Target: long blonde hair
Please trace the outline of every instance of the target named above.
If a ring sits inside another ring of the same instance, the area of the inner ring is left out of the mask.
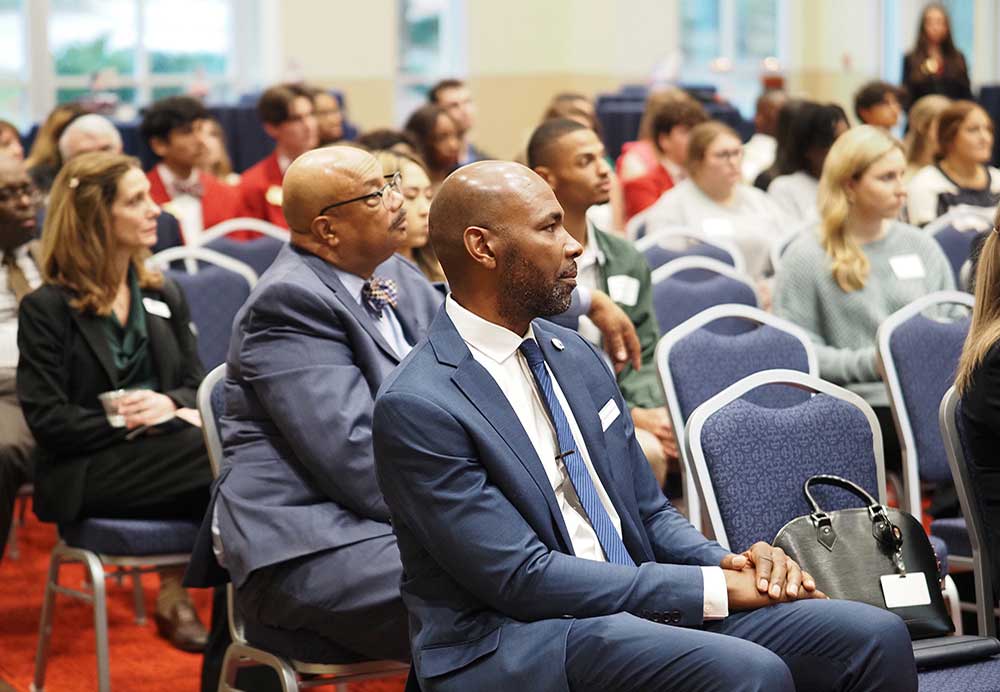
[[[974,283],[975,298],[970,327],[958,365],[955,384],[959,394],[964,394],[970,385],[974,371],[979,367],[990,349],[1000,340],[1000,234],[996,227],[1000,222],[1000,212],[998,212],[993,231],[989,232],[979,254]]]
[[[849,130],[835,141],[825,160],[819,184],[818,198],[821,221],[821,243],[832,261],[831,268],[835,281],[842,290],[849,293],[864,288],[870,269],[869,261],[862,249],[846,232],[845,224],[850,210],[847,192],[847,183],[851,180],[858,180],[871,165],[894,149],[902,150],[900,143],[882,130],[867,124]]]
[[[74,295],[69,304],[80,312],[109,315],[122,278],[111,260],[118,243],[112,228],[112,208],[121,178],[132,169],[141,169],[138,159],[123,155],[105,152],[93,152],[76,156],[65,164],[53,184],[49,207],[42,235],[41,269],[45,282],[68,288]],[[145,249],[133,253],[130,262],[143,288],[159,288],[163,282],[162,274],[144,267],[149,251]]]
[[[937,94],[931,94],[921,98],[914,103],[908,114],[909,128],[905,141],[907,163],[916,166],[923,166],[932,164],[939,148],[937,141],[937,120],[941,113],[951,105],[952,101],[948,97]]]

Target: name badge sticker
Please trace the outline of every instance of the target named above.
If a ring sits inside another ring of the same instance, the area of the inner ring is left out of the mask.
[[[920,279],[926,277],[924,266],[919,256],[915,254],[892,256],[889,260],[890,265],[897,278],[901,280]]]
[[[707,218],[702,223],[702,229],[705,234],[711,237],[733,237],[735,234],[735,229],[730,219],[719,217],[714,218]]]
[[[608,290],[608,295],[614,302],[631,307],[636,305],[640,287],[640,282],[637,278],[626,275],[614,275],[607,278]]]
[[[931,601],[926,579],[922,572],[915,572],[904,575],[893,574],[880,576],[880,581],[887,609],[925,605],[929,605]]]
[[[599,416],[602,426],[602,432],[607,430],[610,426],[620,415],[620,411],[614,399],[609,399],[599,412]]]
[[[146,311],[151,314],[167,319],[171,319],[171,312],[167,304],[162,301],[147,297],[143,297],[143,304]]]

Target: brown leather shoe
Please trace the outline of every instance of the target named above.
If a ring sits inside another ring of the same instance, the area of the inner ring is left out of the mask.
[[[175,647],[183,651],[195,653],[203,652],[207,643],[207,632],[190,602],[181,601],[174,604],[166,615],[156,612],[153,617],[159,634],[166,639]]]

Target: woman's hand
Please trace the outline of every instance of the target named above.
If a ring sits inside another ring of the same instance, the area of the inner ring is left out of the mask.
[[[177,409],[176,403],[166,395],[150,390],[137,390],[128,393],[119,401],[118,412],[125,417],[126,428],[131,429],[144,425],[149,425],[160,422],[172,416]]]

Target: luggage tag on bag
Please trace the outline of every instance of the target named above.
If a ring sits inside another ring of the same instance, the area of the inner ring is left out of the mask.
[[[886,605],[888,609],[925,605],[929,605],[931,600],[924,574],[919,571],[902,575],[898,574],[884,575],[880,577],[881,587]]]

